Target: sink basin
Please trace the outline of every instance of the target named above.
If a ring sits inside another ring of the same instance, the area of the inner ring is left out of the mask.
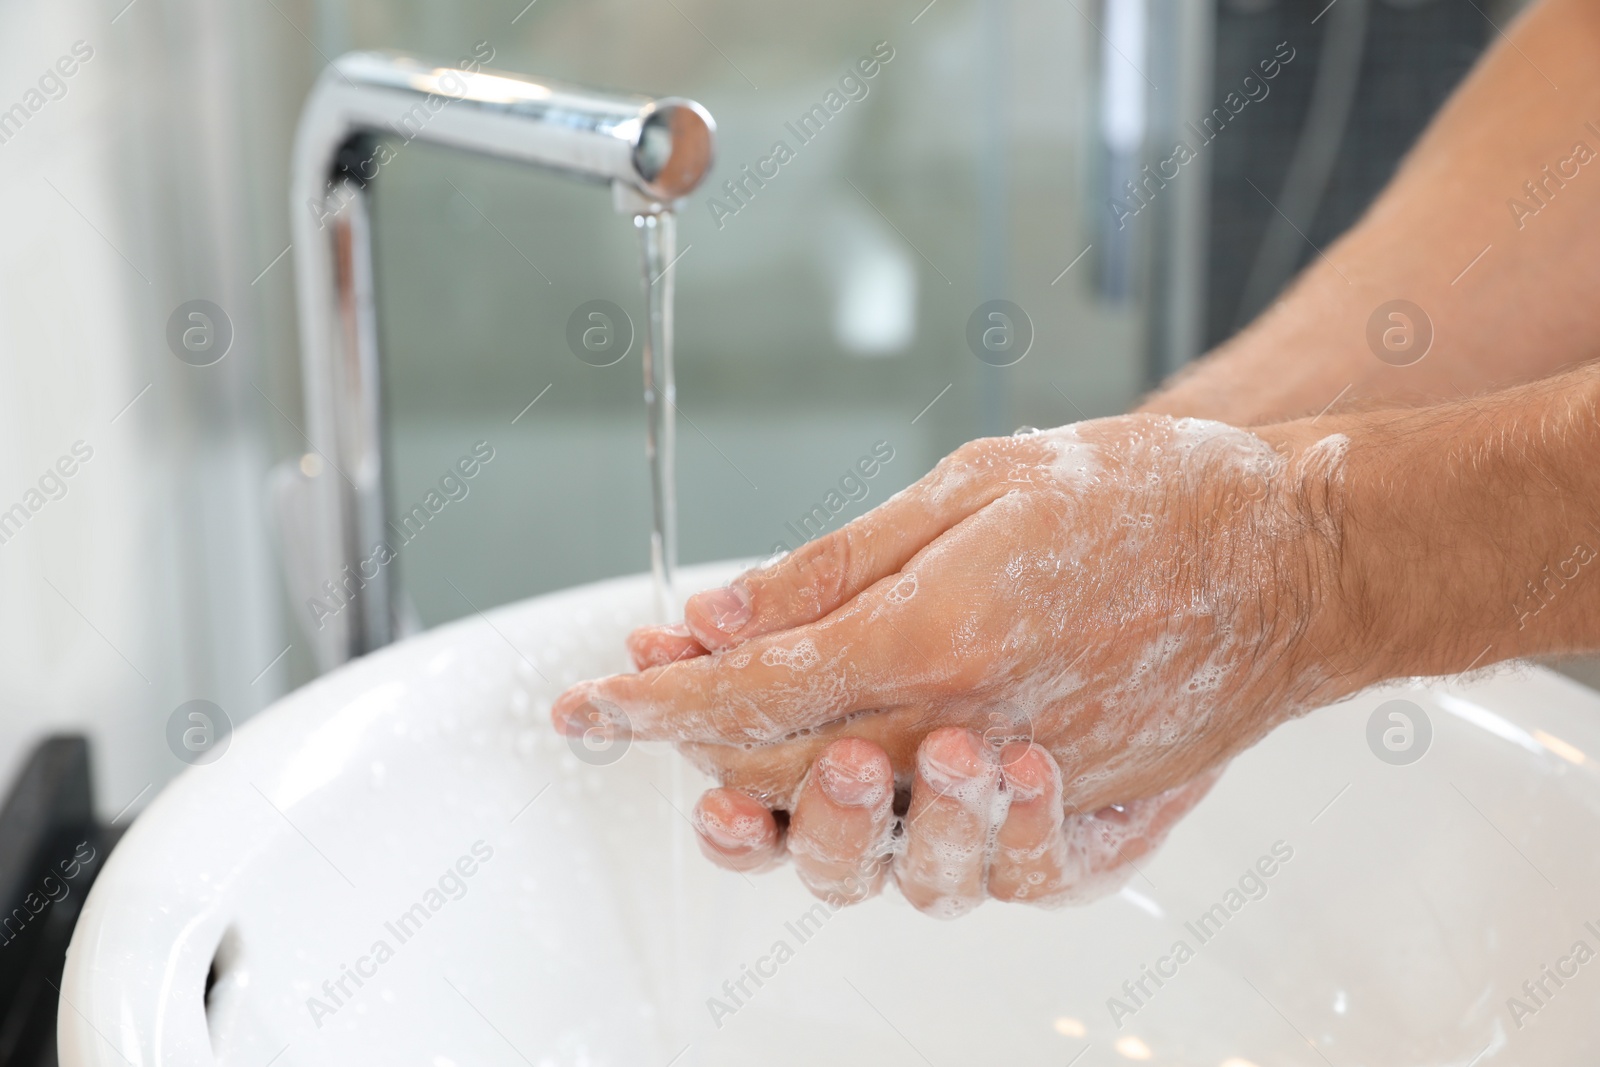
[[[1369,694],[1287,725],[1237,760],[1213,792],[1120,892],[1085,907],[1050,911],[989,903],[956,923],[923,917],[893,894],[835,913],[808,896],[788,869],[750,877],[715,869],[696,854],[686,814],[703,783],[667,750],[638,744],[601,766],[549,730],[549,702],[569,682],[625,668],[621,637],[650,613],[649,580],[644,575],[551,594],[442,627],[359,660],[288,696],[239,730],[221,759],[185,770],[134,823],[92,888],[68,954],[59,1027],[61,1063],[71,1066],[231,1064],[616,1065],[655,1067],[768,1064],[1164,1064],[1215,1067],[1594,1064],[1599,1054],[1600,788],[1600,696],[1545,669],[1516,669],[1469,682],[1420,682]],[[1375,711],[1402,699],[1432,727],[1423,757],[1403,764],[1368,733]],[[720,583],[738,568],[730,563],[686,570],[685,589]]]

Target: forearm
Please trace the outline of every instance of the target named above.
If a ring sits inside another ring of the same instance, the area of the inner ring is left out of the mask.
[[[1348,449],[1332,495],[1337,500],[1338,572],[1327,600],[1345,639],[1325,652],[1362,684],[1394,677],[1451,673],[1516,657],[1600,650],[1600,362],[1543,381],[1472,400],[1410,411],[1399,410],[1323,419],[1314,431],[1302,422],[1301,440],[1336,430],[1349,436]]]
[[[1147,400],[1141,410],[1216,418],[1239,425],[1258,425],[1319,411],[1339,397],[1341,406],[1438,402],[1534,379],[1600,355],[1600,190],[1600,5],[1590,0],[1545,0],[1508,30],[1440,113],[1377,202],[1358,225],[1315,259],[1281,301],[1238,336]],[[1377,358],[1368,341],[1368,322],[1378,307],[1397,298],[1412,301],[1426,312],[1434,333],[1430,351],[1412,366],[1394,366]]]

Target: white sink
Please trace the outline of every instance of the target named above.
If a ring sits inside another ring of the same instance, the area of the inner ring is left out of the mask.
[[[1053,912],[991,903],[956,923],[929,920],[891,895],[835,914],[815,905],[788,869],[750,878],[714,869],[694,852],[685,815],[701,786],[670,752],[638,745],[609,767],[583,764],[547,724],[549,701],[571,681],[624,668],[621,637],[649,613],[649,585],[642,575],[539,598],[433,631],[358,661],[279,702],[239,731],[221,760],[185,771],[135,822],[92,889],[68,955],[58,1034],[63,1065],[469,1065],[1032,1064],[1333,1065],[1592,1065],[1600,1054],[1600,961],[1570,957],[1576,941],[1600,952],[1600,780],[1600,696],[1552,673],[1532,668],[1466,684],[1420,684],[1357,699],[1286,726],[1244,756],[1123,892],[1086,907]],[[1423,707],[1433,726],[1431,747],[1419,762],[1399,767],[1377,759],[1365,738],[1372,710],[1397,696]],[[1291,856],[1203,942],[1189,928],[1275,846]],[[1182,939],[1194,956],[1160,964],[1170,975],[1116,1028],[1109,1005]],[[1534,1002],[1522,988],[1547,966],[1577,972]],[[747,964],[771,974],[736,1004],[724,988]],[[731,563],[687,571],[686,589],[713,584],[735,571]],[[346,966],[369,975],[331,999]],[[394,926],[416,904],[427,917]]]

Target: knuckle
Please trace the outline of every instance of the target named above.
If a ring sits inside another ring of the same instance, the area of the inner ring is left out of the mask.
[[[963,696],[978,690],[995,675],[989,655],[981,650],[955,658],[945,659],[939,664],[940,670],[936,677],[942,684],[947,694],[952,697]]]
[[[1026,895],[1015,881],[1008,879],[995,882],[991,882],[988,893],[991,899],[1004,903],[1012,903],[1021,899]]]
[[[985,437],[971,440],[963,444],[950,454],[947,460],[953,460],[958,467],[966,469],[984,468],[993,465],[997,460],[1010,456],[1014,445],[1013,439],[1008,437]]]
[[[752,753],[739,752],[737,757],[729,757],[719,760],[710,773],[722,787],[736,790],[772,809],[792,810],[805,776],[804,765],[799,765],[799,760],[782,758],[758,748]]]
[[[963,443],[949,454],[940,466],[970,467],[979,464],[988,454],[992,446],[993,439],[985,438],[976,438]]]
[[[756,742],[765,740],[761,724],[750,720],[745,714],[725,705],[717,704],[705,710],[704,717],[706,732],[719,741],[727,743]]]
[[[847,596],[853,584],[852,580],[857,558],[866,558],[865,545],[859,544],[863,537],[868,537],[867,528],[861,524],[851,523],[823,539],[824,548],[822,573],[818,577],[821,594],[827,603],[836,604]]]
[[[857,554],[855,540],[861,536],[853,523],[803,546],[793,557],[793,580],[790,584],[792,596],[804,606],[815,611],[829,610],[846,598],[850,589],[851,566]]]
[[[933,754],[942,749],[955,748],[959,749],[971,746],[979,739],[977,734],[963,726],[944,726],[933,730],[925,736],[919,747],[921,754]]]
[[[887,754],[876,742],[860,736],[842,736],[829,741],[823,748],[813,769],[813,774],[824,768],[842,769],[858,780],[867,781],[878,779],[886,782],[892,779],[893,769]]]
[[[797,871],[803,884],[817,898],[836,908],[862,903],[876,894],[881,884],[877,865],[869,864],[864,867],[856,867],[837,859],[826,864],[801,862],[797,860]]]
[[[842,890],[838,884],[808,884],[808,888],[813,896],[827,904],[832,908],[838,908],[851,906],[863,902],[867,897],[860,895],[853,895]]]
[[[976,442],[967,442],[949,453],[936,463],[928,475],[923,479],[922,487],[932,492],[936,497],[951,486],[962,483],[979,464]]]
[[[790,625],[815,619],[830,611],[849,596],[851,588],[851,567],[857,556],[857,541],[862,534],[852,524],[803,545],[781,561],[764,569],[746,573],[741,580],[749,595],[752,611],[757,617]]]
[[[968,913],[978,904],[980,900],[944,893],[929,896],[912,905],[921,913],[931,918],[943,921],[951,921]]]

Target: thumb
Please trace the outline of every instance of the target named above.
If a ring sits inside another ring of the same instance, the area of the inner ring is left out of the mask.
[[[1002,494],[1007,486],[1001,480],[972,477],[974,468],[986,466],[996,448],[1004,449],[1006,439],[973,441],[954,452],[925,477],[846,526],[810,542],[771,565],[746,572],[727,586],[695,594],[685,604],[685,622],[690,633],[706,650],[721,651],[758,636],[815,622],[830,614],[881,579],[895,573],[930,542]]]

